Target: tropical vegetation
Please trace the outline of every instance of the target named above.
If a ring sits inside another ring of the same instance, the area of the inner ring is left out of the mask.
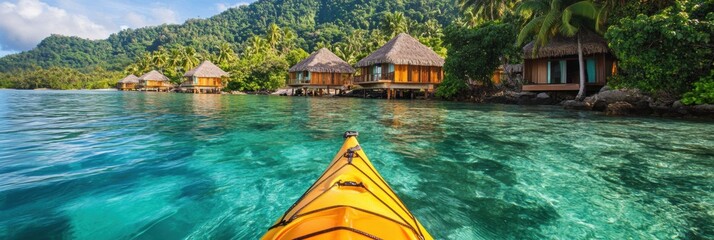
[[[612,79],[611,84],[620,87],[632,87],[651,92],[663,92],[671,94],[681,94],[691,88],[692,83],[708,75],[714,63],[714,22],[713,1],[708,8],[699,4],[690,4],[678,3],[660,12],[649,16],[642,14],[636,16],[622,18],[619,23],[610,27],[606,35],[611,47],[618,57],[621,70],[620,76]]]
[[[318,0],[261,0],[250,5],[231,9],[209,19],[192,19],[180,25],[166,25],[121,31],[105,40],[92,41],[78,38],[55,35],[48,37],[33,50],[0,58],[0,87],[25,88],[45,87],[62,89],[107,87],[112,83],[103,79],[132,73],[139,75],[151,69],[160,70],[176,83],[180,83],[182,74],[204,60],[211,60],[232,74],[226,90],[272,90],[284,85],[288,68],[315,50],[326,47],[348,62],[353,64],[381,46],[398,33],[407,32],[446,58],[444,82],[436,93],[443,98],[463,98],[474,93],[473,88],[502,88],[491,83],[489,77],[500,64],[521,62],[521,46],[533,41],[535,51],[557,36],[570,36],[578,38],[583,31],[592,31],[605,37],[618,60],[618,75],[608,80],[613,88],[637,88],[649,93],[662,93],[677,97],[685,96],[686,103],[712,103],[707,96],[711,89],[711,73],[714,59],[714,0],[469,0],[445,1],[435,0],[369,1],[347,0],[338,1]],[[579,54],[580,69],[584,70],[581,50]],[[577,98],[583,98],[585,90],[581,88]],[[66,74],[48,74],[49,70]],[[102,76],[97,78],[85,78],[85,76]]]
[[[149,69],[161,70],[175,82],[179,82],[183,72],[204,60],[212,60],[233,73],[227,90],[271,90],[285,83],[278,80],[279,76],[288,77],[283,73],[299,57],[323,47],[327,47],[344,59],[354,63],[400,32],[408,32],[444,56],[447,52],[441,45],[442,28],[452,22],[457,16],[456,6],[452,2],[436,0],[406,0],[402,1],[380,0],[371,1],[351,0],[334,1],[322,0],[261,0],[252,4],[231,9],[207,19],[191,19],[180,25],[168,25],[124,30],[104,40],[92,40],[54,35],[43,40],[36,48],[29,51],[0,58],[0,71],[6,75],[21,75],[25,72],[56,67],[72,69],[89,75],[96,67],[115,72],[140,74]],[[34,85],[16,82],[25,80],[18,78],[2,78],[0,87],[23,88]]]
[[[489,21],[476,28],[471,28],[457,25],[448,27],[444,38],[445,46],[450,50],[443,69],[447,74],[438,89],[437,96],[447,98],[467,95],[478,88],[485,87],[489,88],[493,85],[491,78],[495,70],[499,65],[513,61],[518,61],[520,53],[513,43],[516,38],[515,28],[512,23],[505,23],[497,21]]]
[[[514,45],[519,48],[533,40],[535,52],[556,36],[569,36],[578,38],[583,31],[591,31],[605,36],[618,61],[618,75],[609,80],[610,86],[618,88],[638,88],[646,92],[677,97],[692,89],[697,89],[687,96],[701,96],[702,89],[708,89],[708,75],[714,62],[714,27],[714,0],[638,0],[632,1],[610,0],[527,0],[521,1],[457,0],[461,15],[454,23],[462,31],[449,31],[444,38],[448,52],[445,69],[448,74],[438,92],[440,96],[451,98],[470,93],[464,90],[475,85],[492,86],[482,73],[478,78],[473,72],[465,74],[462,68],[484,73],[496,70],[495,64],[454,68],[454,66],[465,65],[499,57],[503,63],[509,62],[509,46],[493,49],[499,46],[483,46],[479,54],[462,54],[467,49],[462,45],[480,45],[473,42],[483,41],[483,36],[475,33],[480,29],[492,29],[494,22],[512,24],[519,33]],[[576,98],[582,99],[585,93],[582,82],[585,78],[581,48],[579,50],[581,88]],[[509,41],[510,36],[505,33],[502,39]],[[454,39],[460,44],[449,44]],[[687,102],[707,102],[703,100]]]

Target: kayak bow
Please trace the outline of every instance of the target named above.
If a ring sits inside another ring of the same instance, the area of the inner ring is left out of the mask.
[[[358,134],[354,132],[346,132],[344,144],[325,172],[316,181],[282,216],[268,231],[261,239],[265,240],[294,239],[413,239],[429,240],[433,239],[419,222],[411,213],[375,169],[358,143],[356,138]]]

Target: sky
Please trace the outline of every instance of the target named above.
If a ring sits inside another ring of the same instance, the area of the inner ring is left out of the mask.
[[[150,1],[126,0],[0,0],[0,56],[15,53],[32,49],[43,39],[53,34],[58,34],[93,39],[105,39],[111,34],[127,28],[136,28],[159,25],[166,23],[173,24],[181,23],[190,18],[207,18],[215,15],[230,8],[248,4],[257,0],[208,0],[204,1],[176,0],[156,0]]]

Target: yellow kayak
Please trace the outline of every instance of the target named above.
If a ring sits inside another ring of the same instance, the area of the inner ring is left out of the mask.
[[[414,239],[429,240],[433,239],[424,228],[408,210],[404,204],[375,169],[360,146],[356,138],[357,132],[346,132],[345,141],[342,147],[327,169],[307,191],[276,222],[261,239],[267,240],[298,239],[338,239],[342,240],[359,239]]]

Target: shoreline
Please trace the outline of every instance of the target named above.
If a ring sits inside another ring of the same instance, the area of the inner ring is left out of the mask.
[[[637,90],[630,90],[626,89],[614,90],[604,88],[597,93],[589,96],[582,101],[577,101],[569,99],[558,99],[557,96],[553,98],[547,93],[503,91],[481,97],[462,100],[446,100],[437,98],[395,99],[391,100],[426,101],[435,101],[471,104],[498,104],[524,106],[551,106],[560,107],[566,110],[594,112],[613,117],[649,117],[662,118],[685,119],[714,120],[714,105],[710,104],[692,105],[684,105],[678,100],[663,101],[657,100]],[[224,92],[215,95],[245,95],[268,96],[295,97],[307,98],[305,96],[284,94],[280,90],[273,91],[241,92],[243,91]],[[0,90],[35,91],[75,91],[98,92],[123,92],[116,89],[50,89],[46,88],[26,89],[0,88]],[[352,94],[343,95],[306,96],[311,98],[355,98],[388,100],[380,97],[365,98]]]

